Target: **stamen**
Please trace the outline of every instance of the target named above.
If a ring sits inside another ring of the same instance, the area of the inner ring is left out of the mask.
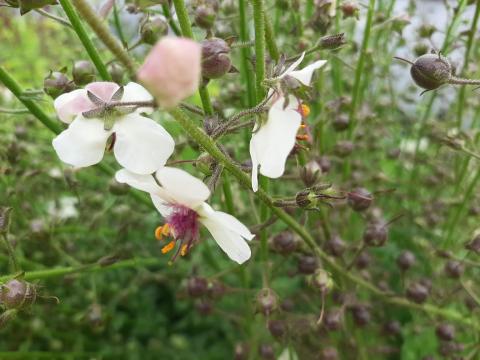
[[[160,241],[161,239],[162,241],[163,236],[167,236],[170,235],[170,226],[168,223],[158,227],[155,230],[155,238]]]
[[[306,104],[303,103],[299,105],[299,107],[298,111],[301,115],[304,118],[308,117],[311,111],[309,106]]]
[[[309,136],[307,135],[297,135],[296,138],[298,140],[304,141],[308,141],[309,140]]]
[[[306,127],[306,125],[305,124],[301,124],[300,127],[300,128],[305,129]]]
[[[161,251],[164,255],[165,254],[171,251],[175,246],[175,241],[171,240],[173,241],[171,241],[161,249]]]
[[[185,256],[186,255],[188,250],[188,246],[185,244],[184,243],[181,247],[181,253],[180,251],[181,256]]]

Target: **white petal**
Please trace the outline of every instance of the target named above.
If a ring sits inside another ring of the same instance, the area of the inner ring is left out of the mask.
[[[257,157],[257,151],[259,151],[255,148],[256,144],[256,143],[254,139],[255,135],[253,135],[251,140],[250,143],[250,150],[252,169],[251,174],[252,190],[255,192],[259,191],[258,190],[258,167],[259,163]]]
[[[86,85],[85,89],[91,92],[95,95],[101,99],[106,102],[110,101],[114,93],[119,89],[119,85],[115,83],[111,82],[106,82],[102,81],[100,82],[93,82]]]
[[[104,153],[106,142],[111,133],[104,130],[104,125],[102,121],[95,119],[86,119],[79,115],[66,130],[53,139],[52,144],[60,159],[66,163],[78,167],[84,167],[96,164],[101,161]]]
[[[193,209],[198,206],[199,206],[210,196],[210,192],[207,186],[200,180],[186,172],[180,169],[168,167],[164,167],[157,171],[156,176],[158,180],[168,195],[175,202],[189,207]]]
[[[267,122],[252,136],[250,147],[251,153],[254,153],[260,165],[260,173],[271,178],[277,178],[283,175],[285,168],[285,163],[288,156],[295,145],[296,135],[302,120],[301,116],[296,109],[298,106],[298,102],[294,97],[290,97],[290,101],[287,108],[283,110],[284,98],[282,97],[272,105],[269,111]]]
[[[131,171],[140,174],[150,174],[162,167],[173,152],[174,148],[174,141],[170,134],[160,125],[152,120],[135,113],[125,116],[115,124],[113,130],[116,134],[116,139],[114,147],[114,153],[117,160],[122,166]]]
[[[324,66],[327,62],[326,60],[319,60],[314,63],[309,65],[301,70],[296,71],[292,71],[289,75],[294,78],[298,80],[305,85],[309,86],[310,85],[313,74],[314,71]]]
[[[134,82],[129,82],[124,88],[124,94],[121,101],[126,102],[151,101],[152,101],[153,97],[144,87],[139,84]],[[154,109],[151,107],[142,107],[137,109],[137,113],[145,113],[149,114],[153,112]]]
[[[208,217],[201,217],[200,220],[209,231],[222,250],[234,261],[241,264],[248,260],[251,255],[251,250],[247,243],[242,236],[225,225],[223,220],[218,216],[218,212],[215,212]]]
[[[126,169],[122,169],[117,171],[115,175],[116,180],[121,183],[125,183],[134,188],[152,194],[161,194],[160,188],[154,179],[152,175],[144,175],[136,174]]]
[[[63,94],[56,98],[54,102],[54,107],[60,120],[68,124],[72,122],[75,118],[78,115],[85,111],[90,110],[94,108],[94,106],[88,98],[86,90],[82,89],[78,89],[68,93]]]
[[[279,78],[282,78],[288,75],[298,67],[303,60],[305,56],[305,52],[303,52],[301,56],[292,64],[290,66],[286,71],[279,76]]]
[[[163,217],[166,218],[172,213],[173,208],[170,203],[161,197],[152,194],[151,197],[153,203],[156,208]]]
[[[211,218],[214,217],[216,221],[217,221],[230,230],[240,235],[244,238],[249,241],[253,239],[255,235],[251,233],[249,229],[242,223],[236,218],[230,214],[219,211],[214,210],[209,204],[203,203],[201,208],[197,211],[201,217]]]

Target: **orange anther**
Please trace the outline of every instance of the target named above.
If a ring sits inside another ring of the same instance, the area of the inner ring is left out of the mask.
[[[306,126],[305,124],[301,124],[300,127],[301,128],[303,129],[307,127]]]
[[[297,135],[296,138],[298,140],[307,141],[309,140],[309,136],[307,135]]]
[[[188,248],[186,244],[184,244],[183,246],[182,244],[181,250],[180,252],[181,256],[185,256],[187,253]]]
[[[304,119],[305,118],[308,117],[311,111],[309,106],[308,105],[303,103],[303,104],[300,105],[300,113]]]
[[[161,252],[164,254],[170,252],[175,246],[175,241],[172,241],[170,242],[161,249]]]
[[[168,223],[164,225],[157,227],[155,231],[155,238],[158,240],[162,240],[163,236],[168,236],[170,233],[170,227]]]

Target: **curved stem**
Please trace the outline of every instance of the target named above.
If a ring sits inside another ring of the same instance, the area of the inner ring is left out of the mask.
[[[67,17],[68,17],[73,28],[83,45],[89,56],[103,80],[111,80],[110,75],[97,50],[91,41],[83,26],[79,17],[78,16],[69,0],[59,0],[60,4],[64,10]]]
[[[94,10],[86,0],[73,0],[73,4],[84,20],[87,22],[98,37],[105,45],[126,68],[131,75],[135,75],[135,65],[133,61],[117,39],[111,34],[109,30],[100,17],[96,14]],[[60,0],[62,4],[67,2],[70,0]]]

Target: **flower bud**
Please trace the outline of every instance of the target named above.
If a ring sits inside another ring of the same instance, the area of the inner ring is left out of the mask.
[[[348,203],[353,210],[359,212],[367,210],[371,205],[373,201],[373,197],[371,193],[367,189],[363,188],[357,188],[347,194]]]
[[[363,239],[366,245],[376,247],[383,246],[387,240],[388,236],[388,232],[387,225],[382,221],[375,221],[368,223],[363,235]]]
[[[261,359],[270,360],[275,360],[275,355],[273,347],[269,344],[261,344],[259,348],[259,354]]]
[[[194,16],[195,22],[195,24],[199,27],[203,29],[208,30],[212,28],[215,22],[216,16],[216,10],[211,6],[205,5],[201,5],[196,8]]]
[[[324,294],[328,293],[332,289],[334,284],[331,276],[326,270],[319,268],[318,268],[312,276],[310,280],[311,285],[316,288],[320,290]]]
[[[320,45],[321,49],[332,50],[336,49],[346,43],[344,33],[340,33],[340,34],[331,35],[322,37],[320,40]]]
[[[408,251],[403,251],[397,258],[396,262],[398,267],[403,271],[405,271],[409,269],[415,264],[416,260],[415,256],[412,252]]]
[[[428,288],[419,282],[415,282],[415,283],[410,284],[406,290],[406,297],[410,300],[416,303],[420,304],[425,302],[430,292]]]
[[[176,106],[180,101],[194,93],[198,89],[201,72],[201,47],[195,42],[189,39],[181,38],[165,37],[158,42],[152,49],[137,74],[137,77],[154,96],[158,104],[165,108],[171,108]]]
[[[452,67],[447,58],[437,54],[426,54],[417,58],[411,67],[410,72],[412,78],[417,85],[427,90],[433,90],[447,83],[450,79],[452,75]]]
[[[267,316],[268,316],[272,313],[277,310],[278,306],[278,297],[272,289],[268,288],[262,288],[257,295],[256,299],[257,307],[258,311]]]
[[[35,302],[37,293],[35,287],[31,284],[22,280],[12,279],[6,283],[1,286],[0,293],[0,302],[4,305],[6,309],[16,309],[20,310],[31,305]]]
[[[437,326],[435,332],[437,336],[440,340],[447,341],[451,341],[454,339],[455,335],[455,329],[453,325],[447,324],[444,323]]]
[[[196,303],[195,302],[195,307],[197,311],[198,311],[200,315],[206,316],[211,314],[213,310],[213,306],[210,302],[206,301],[200,301]]]
[[[187,289],[188,293],[191,297],[196,298],[200,297],[206,294],[208,289],[208,282],[205,278],[199,277],[193,277],[189,279],[188,280],[187,285]]]
[[[299,259],[298,264],[298,270],[300,273],[309,275],[314,273],[318,266],[317,259],[313,256],[308,255],[304,255]]]
[[[290,231],[284,231],[274,236],[271,242],[273,250],[283,255],[287,255],[293,252],[297,249],[298,241],[295,235]]]
[[[341,329],[343,320],[343,312],[341,309],[335,308],[329,310],[325,312],[323,319],[323,324],[325,328],[329,331],[336,331],[340,329]]]
[[[321,167],[320,166],[317,161],[313,160],[311,161],[310,161],[304,166],[300,169],[300,177],[306,187],[312,187],[318,180],[322,173]]]
[[[141,23],[140,28],[140,38],[142,42],[150,45],[154,45],[161,37],[167,35],[168,31],[168,24],[164,18],[157,16],[153,17],[148,17]]]
[[[269,331],[274,338],[281,338],[285,335],[286,331],[286,325],[284,321],[280,320],[269,320],[267,326]]]
[[[423,24],[419,27],[418,32],[420,37],[425,38],[430,38],[436,30],[435,26],[434,26],[430,24]]]
[[[369,253],[365,251],[363,251],[358,257],[356,261],[355,262],[357,269],[362,270],[366,269],[370,264],[371,262],[371,257]]]
[[[74,87],[72,83],[64,73],[55,71],[50,73],[44,80],[44,90],[46,94],[55,99],[62,94],[72,91]]]
[[[400,335],[401,331],[401,324],[397,321],[394,320],[386,322],[383,327],[383,333],[384,331],[385,335],[392,336],[396,336]]]
[[[351,307],[352,316],[354,321],[356,325],[362,327],[366,325],[370,322],[371,318],[371,315],[369,310],[366,306],[357,304]]]
[[[339,132],[347,130],[350,124],[350,120],[348,116],[344,114],[339,114],[339,115],[335,117],[332,123],[332,125],[335,131]]]
[[[75,62],[73,66],[72,73],[73,79],[76,85],[85,85],[89,83],[94,82],[96,76],[95,73],[95,69],[91,62],[85,60],[81,60]]]
[[[298,207],[307,209],[315,207],[317,200],[314,193],[308,190],[304,190],[297,193],[295,198],[296,204]]]
[[[119,64],[115,62],[113,62],[108,65],[107,69],[112,79],[112,81],[118,84],[123,84],[125,72],[124,68]]]
[[[205,79],[212,79],[219,78],[228,73],[232,66],[230,55],[230,46],[223,39],[217,38],[212,38],[201,41],[202,51],[202,74]]]
[[[325,243],[324,247],[326,252],[331,255],[337,257],[338,257],[342,256],[346,249],[346,245],[344,241],[337,235],[335,235]]]
[[[453,279],[457,279],[460,278],[463,273],[465,269],[464,265],[460,262],[455,260],[449,260],[445,265],[445,272],[448,277]]]
[[[341,6],[341,10],[343,14],[343,18],[345,18],[354,17],[358,19],[360,9],[357,3],[353,1],[344,1]]]

